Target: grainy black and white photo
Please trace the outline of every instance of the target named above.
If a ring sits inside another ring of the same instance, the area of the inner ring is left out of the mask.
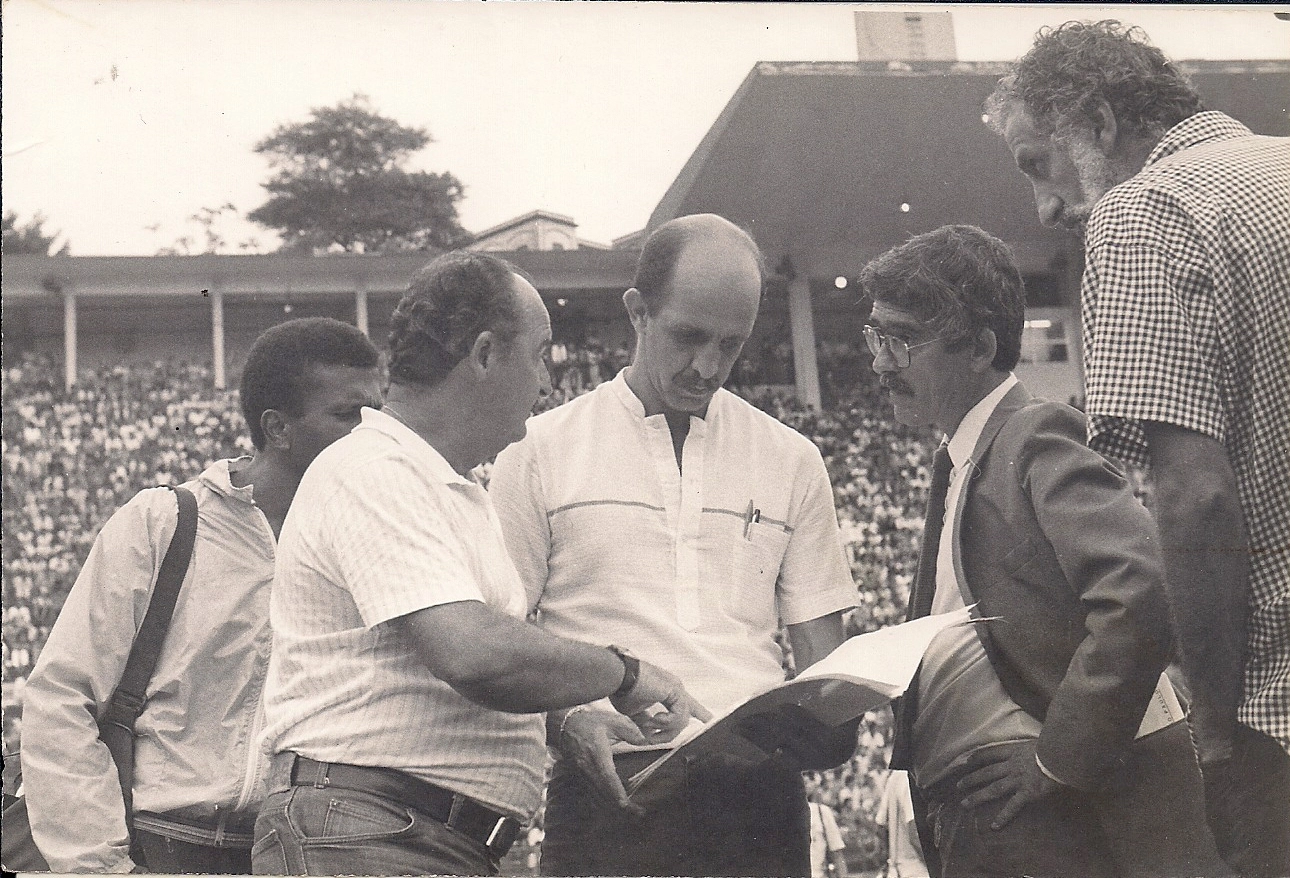
[[[1273,4],[660,3],[533,0],[4,0],[0,334],[3,548],[3,868],[8,872],[266,875],[787,876],[794,878],[1290,878],[1290,6]]]

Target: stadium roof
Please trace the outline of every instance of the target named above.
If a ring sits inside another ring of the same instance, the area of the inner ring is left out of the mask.
[[[869,258],[913,234],[947,223],[975,223],[1011,243],[1026,270],[1043,270],[1075,246],[1070,236],[1039,226],[1028,184],[1014,167],[1003,141],[983,123],[981,107],[1006,65],[958,62],[759,62],[749,73],[653,212],[649,230],[676,216],[712,210],[752,230],[773,265],[786,253],[797,265],[808,264],[813,276],[854,275]],[[1262,134],[1290,135],[1290,62],[1185,62],[1181,64],[1212,108],[1227,112]]]
[[[294,293],[352,293],[360,288],[371,293],[403,292],[414,274],[436,254],[424,252],[415,254],[307,256],[259,255],[209,255],[162,257],[83,257],[3,256],[3,297],[7,303],[55,300],[64,291],[95,298],[200,295],[204,290],[217,289],[228,296],[287,295]],[[506,258],[528,274],[541,293],[572,294],[595,291],[622,292],[631,282],[638,253],[632,250],[579,249],[566,251],[518,251],[494,254]]]

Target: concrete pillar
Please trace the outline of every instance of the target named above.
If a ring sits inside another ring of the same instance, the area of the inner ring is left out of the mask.
[[[797,395],[800,402],[814,409],[820,409],[821,399],[816,350],[813,314],[811,304],[809,281],[805,270],[799,267],[800,275],[789,282],[788,295],[789,313]]]
[[[69,390],[76,384],[77,367],[77,348],[78,344],[77,333],[77,300],[74,292],[64,292],[64,351],[65,373],[65,388]]]
[[[226,385],[224,307],[222,292],[216,288],[212,288],[209,293],[211,304],[212,347],[212,357],[215,389],[224,390]]]
[[[365,335],[370,335],[368,321],[368,294],[364,284],[355,290],[355,303],[356,325]]]

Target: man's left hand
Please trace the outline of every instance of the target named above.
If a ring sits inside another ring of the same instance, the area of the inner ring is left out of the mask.
[[[1063,786],[1045,774],[1039,766],[1035,753],[1035,740],[996,745],[980,749],[970,756],[967,765],[970,772],[958,784],[959,791],[964,794],[963,805],[968,809],[1002,799],[1006,801],[991,823],[991,828],[997,830],[1003,827],[1027,806],[1059,791]]]

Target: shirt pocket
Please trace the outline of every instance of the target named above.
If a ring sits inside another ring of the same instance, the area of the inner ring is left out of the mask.
[[[741,536],[733,541],[727,611],[734,617],[760,624],[771,618],[772,623],[775,610],[775,587],[790,535],[780,525],[763,522],[755,522],[748,525],[746,538]]]

